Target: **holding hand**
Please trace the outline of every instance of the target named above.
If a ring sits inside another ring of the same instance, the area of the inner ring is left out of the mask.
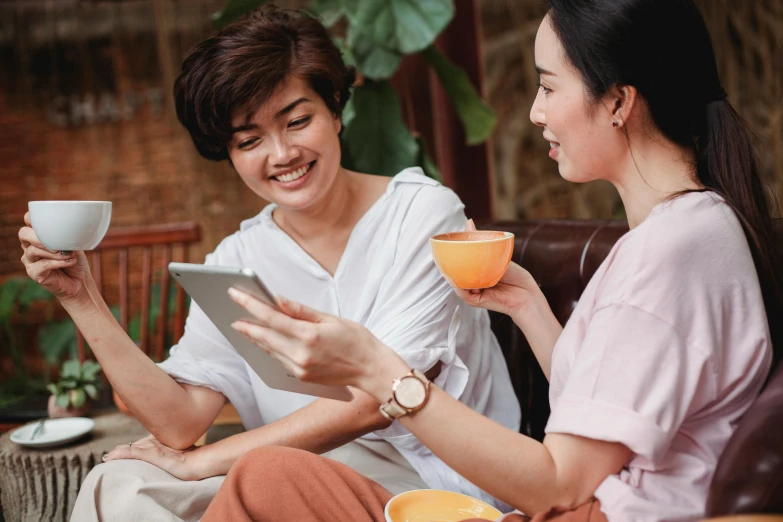
[[[25,226],[20,229],[18,236],[24,253],[21,259],[25,266],[28,276],[61,300],[68,299],[76,297],[85,285],[87,280],[90,276],[89,265],[84,252],[56,252],[48,250],[40,241],[32,228],[28,211],[24,217]]]
[[[470,290],[454,289],[458,296],[470,306],[483,308],[508,315],[513,318],[517,315],[524,312],[533,304],[544,298],[538,285],[530,273],[516,263],[511,262],[502,278],[494,287],[478,290]],[[473,231],[477,229],[472,220],[467,221],[466,231]]]
[[[110,452],[103,456],[103,462],[108,462],[113,460],[130,459],[145,461],[167,472],[173,476],[185,481],[199,480],[220,474],[211,472],[202,460],[203,450],[195,446],[183,451],[173,449],[160,443],[152,434],[133,443],[120,445]]]
[[[316,311],[298,303],[279,298],[280,311],[245,293],[231,288],[229,293],[234,301],[241,305],[256,319],[255,323],[237,321],[232,326],[245,337],[282,363],[288,371],[302,381],[331,385],[347,385],[367,390],[371,379],[391,361],[403,361],[393,351],[382,343],[363,326],[355,322]]]

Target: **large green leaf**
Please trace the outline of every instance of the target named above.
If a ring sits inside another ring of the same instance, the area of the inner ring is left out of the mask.
[[[70,378],[79,379],[81,366],[79,359],[70,359],[72,360],[65,361],[62,367],[62,370],[60,378],[63,380]]]
[[[31,279],[28,279],[19,296],[19,303],[23,306],[27,306],[33,302],[38,301],[48,301],[54,299],[53,295],[41,285]]]
[[[69,405],[70,400],[69,396],[69,392],[61,392],[56,395],[55,404],[59,407],[63,409],[67,409]]]
[[[228,0],[222,10],[212,14],[212,23],[215,28],[220,28],[238,19],[246,13],[255,9],[267,1],[265,0]]]
[[[83,363],[81,371],[81,379],[83,383],[93,382],[95,379],[97,373],[100,372],[101,368],[100,364],[94,361],[88,360]]]
[[[402,55],[394,51],[385,48],[377,43],[369,36],[355,26],[351,26],[348,30],[347,39],[347,44],[350,49],[357,68],[363,76],[376,80],[388,79],[396,72],[402,60]]]
[[[403,122],[399,101],[395,92],[387,81],[381,82],[368,82],[361,86],[355,88],[352,98],[355,115],[343,133],[344,155],[343,166],[361,172],[391,176],[408,167],[416,165],[418,150],[418,146]]]
[[[70,355],[76,344],[76,332],[74,324],[69,318],[58,322],[49,322],[42,326],[38,333],[38,343],[39,349],[43,355],[45,360],[49,364],[57,364],[63,356]]]
[[[434,69],[442,86],[449,96],[462,122],[468,145],[474,145],[484,142],[491,134],[498,119],[492,109],[484,103],[464,71],[446,58],[435,47],[428,47],[423,54]]]
[[[87,394],[91,399],[96,400],[97,400],[98,396],[98,393],[96,385],[92,384],[85,384],[84,389]]]
[[[22,350],[19,340],[11,321],[12,316],[14,312],[17,296],[21,291],[23,287],[25,278],[21,277],[12,277],[0,286],[0,342],[6,343],[12,359],[17,370],[21,375],[25,375]]]
[[[341,0],[344,10],[352,25],[360,28],[379,44],[387,49],[393,50],[403,54],[410,54],[420,51],[430,45],[436,37],[448,24],[454,16],[454,7],[453,0]]]
[[[73,377],[68,377],[70,378],[60,379],[59,385],[62,390],[71,390],[79,387],[79,383],[78,379]]]
[[[330,28],[344,16],[342,5],[340,0],[314,0],[308,10],[321,20],[325,27]]]
[[[6,322],[7,321],[10,326],[10,319],[13,312],[17,297],[22,291],[26,282],[27,278],[23,277],[11,277],[0,287],[0,321]]]

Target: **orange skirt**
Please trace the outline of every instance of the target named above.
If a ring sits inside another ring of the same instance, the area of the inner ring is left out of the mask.
[[[384,507],[393,495],[377,483],[340,463],[303,450],[281,447],[265,447],[251,451],[233,465],[223,484],[201,520],[205,522],[315,521],[330,522],[340,521],[371,522],[385,522]],[[597,501],[593,500],[572,510],[555,509],[535,515],[532,519],[521,515],[507,515],[501,519],[505,522],[607,522]]]

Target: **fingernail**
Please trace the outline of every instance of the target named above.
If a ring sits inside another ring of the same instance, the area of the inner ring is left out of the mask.
[[[231,324],[231,326],[232,328],[238,331],[240,330],[239,322],[235,322]]]
[[[102,460],[106,461],[105,460],[108,455],[108,453],[103,453],[102,458]]]
[[[228,291],[229,295],[235,300],[239,299],[241,297],[241,293],[237,290],[234,288],[229,288]]]

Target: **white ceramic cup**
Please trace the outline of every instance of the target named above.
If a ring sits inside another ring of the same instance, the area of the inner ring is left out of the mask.
[[[32,227],[41,242],[48,249],[54,251],[73,251],[92,250],[100,243],[107,231],[111,220],[112,203],[107,201],[30,201],[28,207]]]

